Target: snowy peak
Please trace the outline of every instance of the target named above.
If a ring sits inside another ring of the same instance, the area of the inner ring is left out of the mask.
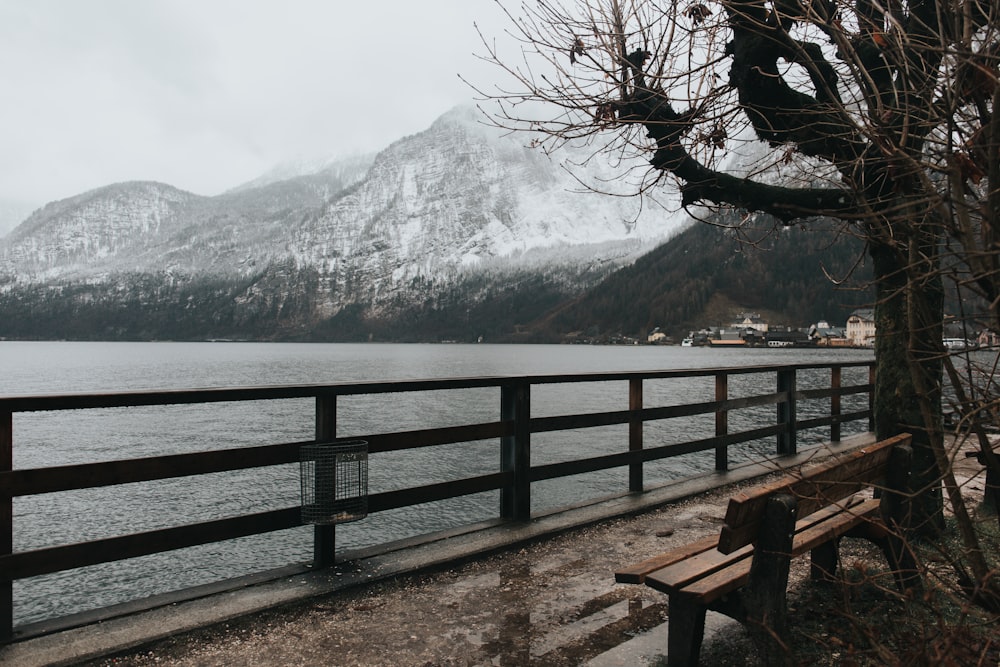
[[[154,182],[126,182],[103,187],[66,199],[50,203],[35,212],[11,233],[5,240],[2,259],[30,272],[45,272],[59,267],[63,269],[119,255],[129,248],[142,247],[148,239],[160,233],[165,225],[186,205],[202,198],[168,185]]]
[[[460,108],[445,114],[425,132],[397,141],[377,156],[366,180],[348,196],[331,204],[326,216],[335,228],[368,212],[374,214],[366,228],[379,240],[405,254],[427,256],[429,247],[414,247],[414,243],[439,243],[443,235],[455,242],[453,248],[465,263],[543,248],[627,241],[646,242],[665,238],[676,231],[686,216],[676,216],[654,203],[644,210],[639,198],[611,197],[594,192],[582,192],[581,180],[598,184],[607,180],[598,160],[585,164],[591,153],[567,149],[549,156],[526,146],[525,135],[511,135],[479,122],[474,109]]]

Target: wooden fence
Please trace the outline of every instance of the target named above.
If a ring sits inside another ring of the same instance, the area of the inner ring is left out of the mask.
[[[500,490],[500,518],[521,522],[531,518],[531,489],[534,482],[619,467],[628,467],[628,492],[643,492],[643,463],[696,452],[715,451],[715,470],[728,469],[730,446],[774,436],[778,455],[796,453],[799,430],[830,426],[829,439],[839,441],[841,423],[871,418],[872,362],[853,362],[658,371],[474,378],[213,389],[0,397],[0,642],[14,639],[13,581],[81,567],[301,526],[300,507],[296,506],[94,540],[15,552],[13,502],[15,497],[297,463],[303,442],[298,442],[28,469],[13,469],[14,413],[145,406],[311,398],[315,401],[315,441],[325,442],[337,439],[337,402],[339,397],[492,387],[500,390],[500,407],[495,421],[432,429],[349,435],[368,442],[370,455],[454,443],[495,439],[499,442],[500,468],[493,473],[370,494],[368,508],[373,513],[493,490]],[[628,410],[531,418],[531,389],[546,384],[625,382],[628,386]],[[543,465],[531,464],[531,434],[627,424],[629,433],[619,452]],[[666,406],[646,406],[642,390],[646,381],[714,376],[715,400]],[[643,442],[644,422],[715,413],[715,432],[699,439],[666,445]],[[750,374],[770,374],[776,377],[776,391],[759,395],[729,398],[729,378]],[[731,433],[730,412],[769,405],[776,406],[774,422]],[[314,526],[314,567],[333,564],[335,526]],[[828,386],[799,390],[796,383],[802,371],[821,372],[829,370]],[[799,420],[799,402],[830,400],[823,416]],[[869,400],[866,409],[841,412],[841,397],[867,393]],[[868,367],[865,383],[842,385],[842,369]]]

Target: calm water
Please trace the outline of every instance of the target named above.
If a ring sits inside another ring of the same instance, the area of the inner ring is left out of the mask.
[[[0,342],[0,395],[339,382],[348,381],[665,369],[870,359],[870,352],[847,350],[718,350],[672,347],[194,343],[102,343]],[[23,468],[305,440],[313,434],[313,402],[309,399],[196,406],[171,406],[14,415],[14,467]],[[246,511],[285,508],[299,503],[298,466],[272,468],[15,499],[15,551],[231,516]],[[311,559],[312,531],[307,527],[14,582],[17,625]],[[349,397],[338,400],[338,435],[438,427],[498,419],[499,389],[459,392],[427,392],[378,398]],[[378,492],[498,470],[498,442],[488,440],[371,457],[370,492]],[[363,522],[337,527],[338,550],[374,544],[498,516],[499,496],[493,492],[368,517]],[[626,382],[533,388],[532,417],[628,408]],[[623,450],[628,427],[609,427],[587,431],[541,434],[532,437],[533,465]],[[537,511],[625,490],[628,471],[621,469],[535,484],[531,506]],[[714,399],[712,379],[646,382],[643,400],[649,406]],[[676,442],[711,435],[715,420],[708,416],[645,425],[646,443]],[[711,469],[711,453],[649,464],[645,476],[650,485]],[[730,379],[732,397],[773,391],[774,377]],[[772,441],[744,445],[731,456],[735,460],[768,456],[775,446]],[[748,427],[759,419],[773,419],[773,407],[760,414],[730,414],[731,430]],[[799,388],[828,382],[827,372],[800,376]],[[821,441],[824,433],[800,435],[800,442]],[[800,418],[810,417],[810,407],[800,405]],[[857,383],[864,370],[844,382]],[[825,412],[826,402],[811,411]]]

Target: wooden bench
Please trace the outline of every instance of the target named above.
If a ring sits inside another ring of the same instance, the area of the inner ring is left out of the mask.
[[[836,570],[838,541],[846,536],[867,538],[880,546],[901,590],[920,584],[911,555],[897,534],[908,508],[908,475],[912,453],[908,433],[861,448],[833,460],[731,497],[721,534],[700,540],[615,572],[616,582],[644,584],[669,595],[668,663],[671,667],[697,664],[703,636],[706,609],[721,612],[743,623],[774,662],[782,660],[786,623],[786,592],[791,558],[810,552],[813,578],[832,578]],[[879,489],[880,498],[864,497],[865,489]]]

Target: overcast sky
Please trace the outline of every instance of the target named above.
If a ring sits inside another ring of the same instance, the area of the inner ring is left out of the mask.
[[[489,0],[0,0],[0,198],[40,204],[110,183],[128,180],[157,180],[203,195],[212,195],[256,177],[278,163],[290,159],[376,150],[403,136],[420,131],[453,106],[474,101],[474,92],[458,79],[458,73],[485,87],[500,75],[472,55],[483,51],[473,22],[493,36],[502,31],[501,11]]]

